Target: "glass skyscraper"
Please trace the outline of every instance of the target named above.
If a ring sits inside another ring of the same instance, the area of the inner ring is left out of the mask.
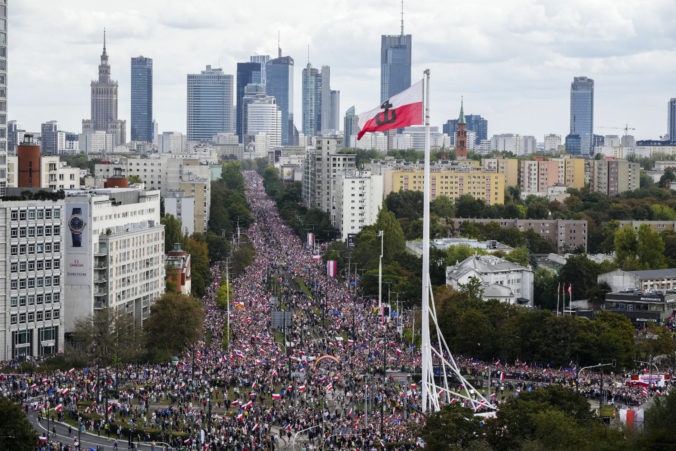
[[[243,106],[242,102],[244,95],[246,85],[254,83],[261,83],[261,64],[257,62],[244,62],[240,63],[237,63],[236,98],[236,131],[241,143],[244,131],[243,126]]]
[[[153,62],[151,58],[140,56],[131,58],[131,141],[153,142]]]
[[[288,56],[282,57],[280,48],[278,58],[269,60],[266,66],[266,91],[267,95],[275,97],[277,105],[281,112],[282,120],[282,145],[294,145],[296,132],[293,121],[293,83],[294,59]]]
[[[570,135],[578,135],[580,139],[580,154],[584,156],[591,156],[593,153],[593,126],[594,104],[594,81],[586,77],[575,77],[571,85],[570,104]]]
[[[401,35],[381,35],[381,102],[388,99],[411,86],[412,35],[403,35],[403,24]]]
[[[356,147],[356,143],[352,142],[352,136],[357,134],[359,130],[358,121],[358,117],[355,112],[355,107],[351,106],[346,112],[344,119],[344,137],[345,148],[351,148]]]
[[[318,69],[313,68],[309,62],[302,72],[302,131],[305,136],[315,136],[321,131],[322,117],[322,76]]]
[[[224,74],[221,68],[213,68],[208,64],[200,74],[188,74],[187,79],[187,140],[192,141],[210,140],[219,133],[233,133],[235,129],[235,123],[233,115],[233,75]]]

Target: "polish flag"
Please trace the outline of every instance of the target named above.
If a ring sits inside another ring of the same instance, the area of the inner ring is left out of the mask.
[[[403,352],[398,348],[396,348],[396,352],[397,354],[401,354]]]
[[[247,408],[252,406],[254,402],[250,401],[249,402],[243,405],[242,407],[246,409]]]
[[[496,397],[496,393],[492,393],[490,396],[490,398],[495,398]]]
[[[71,368],[68,372],[71,374],[75,372],[76,371],[75,368]]]
[[[333,387],[331,383],[326,387],[327,392],[328,391],[332,391],[333,389]]]
[[[279,394],[272,394],[272,398],[275,399],[280,399],[281,397],[281,395]]]
[[[299,389],[301,392],[306,390],[306,387],[303,385],[299,387]]]
[[[38,387],[37,386],[36,384],[32,384],[30,387],[30,389],[34,389]]]
[[[375,132],[401,128],[412,125],[423,125],[423,82],[422,80],[407,89],[392,97],[384,102],[378,107],[359,115],[358,122],[360,129],[358,136],[358,140],[362,138],[363,134],[367,132]]]
[[[257,424],[253,427],[252,431],[254,431],[258,430],[259,426],[259,424]]]
[[[236,406],[237,406],[241,403],[238,401],[233,401],[231,404],[231,405]]]
[[[243,414],[239,414],[237,417],[238,420],[242,420],[243,416]]]
[[[62,410],[63,410],[63,406],[64,405],[60,404],[56,406],[54,410],[56,411],[54,412],[58,412]]]

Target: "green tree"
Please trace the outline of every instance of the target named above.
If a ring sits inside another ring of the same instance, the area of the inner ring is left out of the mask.
[[[38,436],[20,406],[7,398],[0,397],[0,449],[22,451],[31,451],[38,448]]]
[[[393,213],[385,209],[381,209],[378,214],[374,229],[384,233],[383,240],[383,262],[389,262],[394,261],[397,257],[404,253],[406,244],[403,232],[399,223]]]
[[[482,281],[477,277],[473,276],[465,283],[458,283],[461,293],[467,295],[470,300],[481,300],[484,290]]]
[[[676,449],[676,435],[672,432],[676,423],[676,390],[672,389],[668,395],[655,398],[653,404],[645,411],[644,418],[644,428],[643,432],[638,439],[638,449],[662,450],[671,449]]]
[[[555,310],[557,303],[557,288],[559,293],[560,293],[558,278],[556,272],[544,267],[538,267],[534,275],[534,304],[538,307],[550,310]]]
[[[645,269],[660,269],[666,267],[664,254],[665,246],[663,240],[657,232],[653,232],[649,226],[643,223],[639,228],[638,234],[637,253],[637,257]]]
[[[204,313],[201,303],[195,298],[177,293],[166,293],[152,305],[150,315],[144,323],[144,329],[147,348],[156,361],[165,361],[172,355],[179,354],[201,337]]]
[[[73,336],[77,355],[86,356],[86,359],[99,365],[104,365],[119,362],[136,362],[144,351],[142,333],[141,329],[131,316],[124,313],[116,313],[111,308],[96,309],[91,316],[76,321]]]
[[[530,253],[525,246],[521,246],[516,248],[509,253],[506,257],[507,260],[517,263],[523,266],[528,267],[530,263]]]
[[[636,259],[638,247],[638,241],[636,232],[632,227],[627,225],[617,230],[614,240],[615,254],[615,259],[618,265],[623,269],[631,268],[634,269],[638,263]]]
[[[385,200],[385,204],[388,210],[394,214],[396,218],[406,218],[410,220],[421,218],[423,211],[423,191],[405,190],[397,192],[393,192],[388,195]]]
[[[672,221],[676,220],[676,211],[672,208],[667,205],[659,204],[654,204],[649,207],[653,210],[655,220],[659,220]]]
[[[181,220],[176,218],[172,215],[168,214],[161,218],[161,222],[165,227],[165,254],[172,250],[175,243],[180,243],[183,248],[186,241],[183,233]]]
[[[455,210],[453,202],[448,196],[441,195],[437,196],[435,200],[431,202],[430,207],[431,212],[443,218],[451,218],[455,215]]]
[[[425,443],[427,448],[434,450],[456,450],[467,449],[477,444],[477,442],[482,441],[483,432],[481,426],[481,418],[477,417],[471,409],[455,404],[451,404],[442,407],[440,411],[433,413],[427,417],[422,433],[422,437]]]
[[[185,249],[191,256],[191,274],[192,278],[191,282],[192,290],[192,294],[196,297],[201,298],[206,293],[206,288],[211,281],[210,264],[208,248],[204,235],[194,234],[193,237],[187,239],[185,245]]]

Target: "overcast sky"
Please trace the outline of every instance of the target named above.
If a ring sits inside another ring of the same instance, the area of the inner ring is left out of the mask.
[[[161,130],[186,131],[186,74],[200,72],[208,63],[234,75],[238,61],[248,61],[250,54],[276,54],[278,29],[284,54],[295,58],[295,123],[301,128],[301,69],[306,65],[308,43],[312,66],[331,65],[332,89],[341,90],[341,113],[354,104],[358,113],[378,105],[380,89],[380,35],[400,33],[400,1],[396,0],[117,0],[9,0],[9,117],[28,130],[37,131],[42,122],[58,120],[63,130],[81,132],[81,120],[90,116],[90,81],[96,78],[102,43],[102,30],[106,26],[112,77],[119,82],[119,118],[130,120],[130,57],[141,55],[154,59],[154,114]],[[666,133],[668,99],[676,96],[676,0],[483,0],[461,1],[439,0],[405,1],[405,32],[413,35],[413,79],[421,78],[425,67],[432,69],[432,121],[435,126],[458,116],[460,97],[464,96],[466,114],[480,114],[488,120],[489,135],[500,133],[535,135],[540,142],[546,133],[568,134],[569,125],[569,89],[574,76],[584,75],[595,79],[595,131],[600,134],[618,134],[622,131],[604,127],[634,126],[637,138],[657,138]]]

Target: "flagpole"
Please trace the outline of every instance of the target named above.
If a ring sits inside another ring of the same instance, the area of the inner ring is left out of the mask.
[[[423,90],[425,135],[424,158],[424,188],[423,211],[423,248],[422,271],[422,306],[421,311],[422,347],[421,351],[422,379],[422,412],[426,413],[430,400],[429,385],[434,383],[432,372],[431,349],[429,322],[429,296],[430,292],[429,281],[430,211],[430,189],[431,185],[430,176],[430,118],[429,103],[430,69],[425,69],[424,74]]]
[[[559,296],[560,292],[559,294],[560,282],[557,286],[557,298],[556,315],[558,318],[559,314],[559,300],[560,300]]]

